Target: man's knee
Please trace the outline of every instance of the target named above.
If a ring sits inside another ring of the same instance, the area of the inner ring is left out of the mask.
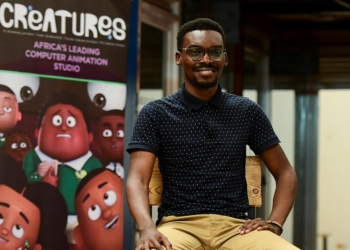
[[[168,238],[169,242],[172,244],[172,248],[178,250],[205,250],[202,246],[200,241],[194,236],[176,229],[162,225],[162,226],[158,228],[158,231]],[[165,249],[164,246],[163,249]]]
[[[220,250],[243,250],[247,249],[252,250],[297,250],[299,249],[281,237],[269,231],[254,231],[244,235],[237,235],[233,237],[221,246]]]

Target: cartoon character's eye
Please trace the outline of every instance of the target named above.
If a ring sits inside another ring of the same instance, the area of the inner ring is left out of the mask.
[[[62,120],[63,120],[61,116],[59,115],[55,115],[52,119],[52,121],[53,125],[58,126],[60,126],[62,124]]]
[[[12,233],[16,238],[20,238],[22,237],[24,233],[24,229],[19,225],[15,225],[15,227],[14,225],[12,229]]]
[[[117,137],[121,137],[119,138],[124,137],[124,131],[122,130],[118,130],[117,133]]]
[[[4,112],[9,113],[13,110],[12,109],[11,107],[5,107],[3,108]]]
[[[17,149],[18,148],[18,144],[16,143],[12,143],[11,145],[11,149]]]
[[[20,144],[20,148],[27,148],[27,144],[25,142],[21,142]]]
[[[106,129],[102,132],[102,136],[105,137],[111,137],[112,135],[112,131],[110,129]]]
[[[35,76],[31,76],[23,74],[16,74],[4,72],[0,72],[0,83],[4,85],[9,87],[15,94],[18,103],[22,103],[30,100],[35,96],[38,91],[40,84],[40,78]]]
[[[102,109],[105,107],[106,103],[106,99],[104,95],[102,94],[98,94],[94,96],[93,101],[93,102],[95,105],[96,106]]]
[[[93,220],[93,221],[98,219],[101,215],[101,208],[96,204],[95,204],[91,206],[88,211],[88,215],[91,220]]]
[[[73,116],[69,116],[66,121],[67,126],[72,127],[74,127],[76,124],[76,120]]]
[[[4,220],[4,218],[2,214],[0,212],[0,225],[3,224]]]
[[[23,101],[28,101],[32,99],[34,95],[33,91],[30,87],[26,86],[25,86],[23,87],[22,87],[20,91],[20,95]]]
[[[88,94],[91,101],[95,106],[106,111],[115,109],[118,110],[124,110],[125,106],[126,96],[126,85],[124,84],[117,83],[95,82],[89,82],[87,85]]]
[[[115,204],[117,200],[117,195],[114,191],[110,190],[108,191],[104,194],[104,202],[107,206],[111,206]]]

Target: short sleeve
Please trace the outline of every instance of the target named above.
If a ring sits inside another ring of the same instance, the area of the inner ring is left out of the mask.
[[[257,155],[258,155],[265,150],[270,147],[281,142],[280,141],[275,132],[272,126],[270,121],[267,116],[259,105],[252,101],[252,105],[250,107],[252,110],[252,118],[251,116],[252,121],[250,131],[251,131],[250,138],[248,144],[252,151]]]
[[[133,133],[130,141],[126,150],[129,153],[136,149],[145,150],[151,152],[156,155],[158,155],[158,145],[159,143],[157,129],[159,122],[159,117],[157,114],[157,106],[153,103],[149,103],[142,108],[137,118],[133,129]]]

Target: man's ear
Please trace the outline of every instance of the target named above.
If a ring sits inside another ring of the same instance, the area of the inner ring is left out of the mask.
[[[182,63],[182,57],[180,52],[178,50],[175,55],[176,63],[177,65],[181,65]]]
[[[224,55],[225,62],[225,66],[229,65],[228,64],[228,59],[227,52],[225,52]]]

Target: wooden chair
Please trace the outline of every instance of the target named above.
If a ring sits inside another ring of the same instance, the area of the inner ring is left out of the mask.
[[[262,181],[261,172],[261,159],[257,156],[246,156],[246,172],[247,188],[249,203],[252,211],[250,211],[249,218],[256,218],[256,208],[262,206],[262,198],[261,179]],[[162,181],[162,177],[159,170],[158,164],[158,160],[156,158],[153,171],[149,186],[149,200],[150,206],[159,206],[161,203],[161,195],[163,187]]]

